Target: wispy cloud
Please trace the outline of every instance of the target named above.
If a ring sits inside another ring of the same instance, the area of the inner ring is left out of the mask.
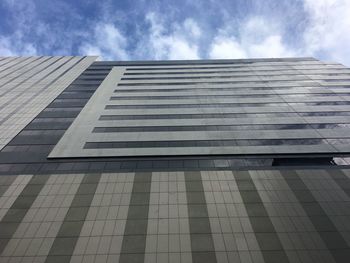
[[[194,20],[189,18],[180,23],[175,22],[170,24],[168,29],[162,25],[166,24],[164,16],[161,16],[155,13],[150,13],[146,15],[146,20],[149,25],[148,34],[142,38],[138,46],[138,50],[143,50],[144,55],[154,59],[199,59],[199,49],[197,41],[202,32],[197,24]]]
[[[335,60],[350,65],[350,1],[346,0],[305,0],[305,9],[308,13],[310,22],[304,33],[305,45],[306,50],[308,53],[317,55],[325,59]]]
[[[127,39],[119,30],[115,25],[108,23],[100,23],[95,26],[94,31],[88,42],[82,44],[79,49],[80,53],[88,55],[97,55],[104,59],[109,60],[125,60],[129,59],[129,55],[127,53]]]
[[[209,58],[237,58],[260,57],[287,57],[296,55],[296,52],[291,48],[286,45],[283,41],[283,34],[279,30],[277,26],[268,22],[264,18],[253,16],[239,26],[237,36],[232,32],[232,28],[230,26],[220,29],[210,47],[209,54]]]
[[[20,32],[16,32],[10,37],[0,37],[0,55],[3,56],[16,56],[20,55],[25,56],[29,56],[38,55],[37,49],[36,48],[33,43],[27,43],[24,41],[22,36]]]
[[[35,55],[38,53],[34,43],[26,39],[25,32],[29,30],[29,26],[32,19],[35,19],[36,16],[34,11],[34,7],[33,3],[29,1],[27,2],[16,3],[16,1],[12,0],[4,0],[3,4],[5,4],[11,11],[17,10],[16,15],[12,17],[12,22],[15,26],[12,30],[11,34],[5,35],[0,35],[0,54],[4,56],[23,55]]]
[[[47,2],[30,0],[24,1],[4,0],[0,5],[0,10],[4,15],[0,22],[3,26],[0,30],[0,55],[70,54],[97,55],[106,60],[155,59],[239,58],[264,57],[315,56],[322,59],[338,61],[350,66],[350,2],[346,0],[301,0],[296,1],[284,0],[248,1],[240,0],[230,1],[224,0],[218,4],[213,1],[204,2],[180,0],[175,3],[171,1],[159,2],[141,0],[137,2],[121,1],[116,2],[108,0],[97,3],[90,1],[71,2],[63,0],[50,6],[50,12],[44,10]]]

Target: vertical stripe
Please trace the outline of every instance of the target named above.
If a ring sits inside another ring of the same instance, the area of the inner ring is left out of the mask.
[[[350,178],[340,169],[327,169],[329,170],[325,170],[333,179],[342,190],[350,197]]]
[[[7,99],[0,104],[0,113],[4,112],[3,113],[3,117],[0,122],[2,124],[7,120],[11,118],[16,110],[17,109],[23,109],[24,106],[28,108],[28,105],[36,103],[32,100],[33,95],[29,98],[31,102],[30,104],[26,105],[26,102],[29,100],[24,101],[22,95],[27,94],[31,92],[36,89],[39,84],[40,80],[37,76],[39,74],[49,67],[52,67],[52,65],[57,64],[63,58],[56,57],[52,58],[48,57],[43,58],[44,61],[40,61],[40,65],[36,65],[36,63],[33,63],[32,68],[28,71],[31,73],[26,73],[26,77],[21,78],[21,74],[12,80],[14,81],[2,86],[2,91],[0,94],[0,96]],[[12,110],[14,111],[9,112],[8,106],[15,103],[20,105]],[[21,103],[16,103],[18,99]]]
[[[22,74],[18,74],[10,81],[4,83],[3,87],[3,91],[0,95],[3,96],[7,93],[12,92],[16,89],[20,89],[22,95],[24,92],[28,92],[28,90],[38,84],[41,80],[40,75],[48,69],[48,68],[57,67],[57,63],[59,66],[64,61],[64,57],[44,57],[35,63],[31,63],[31,68],[26,72]],[[5,104],[1,104],[2,107]]]
[[[15,67],[19,64],[20,64],[26,61],[27,60],[34,58],[32,57],[18,57],[8,61],[2,65],[1,65],[0,69],[0,73],[6,72]]]
[[[23,75],[32,69],[36,66],[41,64],[42,62],[47,60],[48,58],[45,59],[44,57],[31,57],[31,58],[24,61],[26,63],[22,63],[16,64],[16,68],[13,68],[12,71],[8,72],[5,73],[7,74],[1,74],[0,78],[3,79],[3,77],[5,82],[2,82],[1,85],[4,85],[10,82],[15,80],[17,78],[21,78],[22,74]]]
[[[94,196],[101,174],[86,174],[83,179],[75,195],[73,200],[60,228],[46,259],[46,263],[54,262],[69,263],[79,236],[82,227],[88,212],[90,206]]]
[[[0,199],[3,195],[8,189],[15,180],[17,177],[18,176],[10,175],[2,175],[4,176],[0,176]],[[0,209],[1,207],[1,201],[0,203]]]
[[[234,171],[233,173],[241,196],[247,212],[249,219],[257,240],[262,253],[263,257],[266,262],[290,262],[284,250],[280,240],[272,223],[254,183],[248,171]]]
[[[40,72],[40,68],[43,67],[50,62],[50,58],[48,57],[39,57],[35,60],[31,62],[24,66],[29,68],[25,70],[21,69],[22,70],[18,71],[17,70],[13,72],[11,78],[5,79],[5,81],[1,83],[3,92],[0,95],[2,96],[15,89],[21,86]]]
[[[0,222],[0,231],[5,231],[0,234],[2,238],[0,242],[0,254],[1,254],[9,241],[10,240],[29,209],[33,203],[36,197],[39,193],[49,177],[46,175],[34,175],[29,182],[24,188]]]
[[[152,173],[135,173],[134,181],[133,186],[128,213],[122,244],[121,252],[119,260],[120,263],[127,263],[131,262],[136,263],[142,263],[144,262],[147,233],[147,229],[149,206]]]
[[[265,208],[278,235],[285,251],[289,259],[293,261],[297,258],[302,262],[307,262],[318,257],[318,262],[325,262],[329,263],[334,262],[333,257],[327,249],[322,239],[302,207],[279,171],[259,170],[261,171],[250,171],[251,177],[264,204]],[[264,232],[264,223],[260,227]]]
[[[4,186],[7,188],[0,198],[0,222],[20,194],[26,185],[30,180],[32,176],[33,175],[20,175],[18,176],[13,176],[14,179],[10,186]]]
[[[317,201],[310,190],[299,176],[297,172],[292,170],[285,170],[281,172],[289,186],[303,207],[310,220],[313,224],[316,230],[319,232],[320,236],[326,245],[328,249],[334,258],[336,262],[342,263],[349,262],[350,255],[350,251],[349,247],[346,242],[342,236],[337,230],[335,226],[331,220]],[[315,211],[318,213],[315,216]]]
[[[82,258],[83,262],[91,258],[109,254],[109,262],[118,262],[126,223],[133,185],[134,177],[134,173],[103,173],[98,185],[86,218],[82,228],[70,262],[75,262]]]
[[[201,172],[207,205],[214,246],[218,263],[236,262],[240,260],[244,262],[263,262],[263,257],[258,245],[257,241],[250,224],[249,219],[232,172],[233,171],[210,171],[206,172]]]
[[[0,71],[2,67],[7,64],[16,59],[15,57],[3,57],[0,64]]]
[[[185,181],[183,172],[153,172],[152,177],[150,200],[148,217],[146,246],[145,253],[145,263],[162,262],[192,262],[190,235],[188,218],[188,214],[186,192]]]
[[[28,117],[28,110],[33,118],[36,115],[55,99],[60,92],[65,88],[90,65],[94,57],[43,57],[30,59],[36,59],[21,69],[16,71],[10,75],[13,81],[6,80],[8,83],[2,87],[0,96],[4,96],[4,100],[0,107],[0,117],[1,115],[0,125],[5,132],[0,133],[0,150],[13,138],[8,135],[9,131],[16,135],[32,119]],[[14,104],[9,111],[8,106]],[[29,97],[24,95],[29,93],[31,94]],[[32,67],[28,70],[28,66]]]
[[[73,67],[72,65],[70,68],[65,71],[60,75],[54,79],[50,79],[53,77],[51,75],[45,76],[31,84],[25,89],[21,92],[17,93],[16,94],[17,97],[12,100],[2,104],[1,109],[5,108],[8,104],[16,102],[17,99],[21,100],[21,102],[19,106],[15,108],[10,112],[8,112],[6,116],[0,120],[0,124],[2,124],[13,116],[14,114],[23,109],[24,104],[27,108],[29,104],[30,105],[35,104],[35,99],[36,101],[39,97],[41,99],[38,95],[43,94],[46,89],[50,87],[53,83],[67,71]],[[32,88],[33,86],[35,89],[37,84],[40,88],[40,84],[42,81],[46,84],[42,88],[35,91],[36,92],[32,91],[33,92],[32,96],[28,97],[25,98],[25,100],[20,96],[27,93],[28,93],[28,89]],[[63,64],[58,67],[51,70],[49,74],[53,74],[60,71],[59,70],[60,68],[70,64],[70,63],[72,59],[70,59]],[[42,75],[45,71],[46,70],[38,72],[39,75]],[[51,63],[49,69],[57,65],[51,66]],[[19,85],[17,86],[23,88],[23,85]],[[14,90],[9,90],[7,92],[11,92]],[[61,63],[60,59],[57,63]],[[80,61],[78,61],[74,63],[78,63]],[[48,81],[48,83],[44,82]]]
[[[207,206],[204,191],[202,180],[200,172],[185,172],[186,196],[187,196],[188,210],[189,222],[191,242],[192,260],[194,263],[207,262],[217,262],[214,246],[210,225]]]
[[[24,257],[27,259],[30,257],[36,258],[32,262],[36,262],[46,257],[55,238],[77,190],[84,175],[79,174],[75,175],[71,174],[54,174],[50,176],[38,195],[11,239],[3,252],[3,257]]]

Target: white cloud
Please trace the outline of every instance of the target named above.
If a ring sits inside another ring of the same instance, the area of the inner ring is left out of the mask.
[[[169,52],[166,54],[162,52],[166,56],[163,56],[164,59],[197,59],[199,58],[198,53],[198,48],[195,44],[191,44],[189,43],[185,40],[174,36],[169,36],[171,37],[166,37],[161,40],[162,41],[161,45],[164,45],[160,48],[163,48]],[[162,57],[157,57],[161,59]]]
[[[308,14],[309,20],[309,24],[304,33],[305,48],[308,53],[319,54],[324,58],[325,58],[350,65],[350,1],[346,0],[304,0],[304,6],[305,10]]]
[[[265,57],[288,57],[296,55],[297,52],[284,44],[283,40],[282,33],[277,25],[270,22],[260,17],[252,17],[244,23],[240,24],[238,30],[233,30],[229,23],[224,28],[220,29],[217,35],[214,39],[209,48],[209,58],[224,58],[228,59],[256,57],[256,58]],[[238,34],[238,38],[234,36]]]
[[[121,33],[117,27],[110,23],[98,23],[94,28],[93,36],[90,42],[84,43],[79,49],[80,52],[85,55],[95,55],[99,56],[104,60],[126,60],[130,58],[126,50],[127,44],[127,40],[125,36]]]
[[[202,32],[197,23],[198,22],[194,22],[196,21],[190,18],[188,18],[184,21],[183,25],[185,33],[189,34],[194,38],[199,38],[201,36]]]
[[[127,11],[113,9],[112,5],[101,4],[100,16],[95,17],[84,23],[86,17],[70,8],[70,4],[55,4],[51,9],[57,10],[57,19],[48,20],[41,10],[41,2],[31,0],[25,1],[3,0],[5,6],[8,10],[12,32],[5,31],[0,37],[0,55],[30,55],[43,54],[58,55],[67,54],[98,55],[104,60],[153,59],[181,59],[226,58],[275,57],[306,56],[314,56],[324,60],[331,60],[350,65],[350,0],[309,0],[293,1],[293,4],[276,4],[274,0],[266,0],[263,5],[257,0],[233,10],[232,5],[225,1],[220,7],[208,9],[197,1],[190,1],[193,10],[182,10],[181,6],[174,5],[173,12],[164,13],[160,7],[134,11],[140,15],[134,20],[126,19]],[[76,17],[76,20],[68,20],[58,19],[62,13],[67,13],[71,17]],[[122,28],[131,28],[132,32],[123,33]],[[272,6],[267,10],[264,6]],[[244,12],[244,19],[240,12]],[[159,10],[151,12],[147,10]],[[76,25],[71,21],[77,21]]]
[[[53,23],[47,23],[47,21],[41,17],[40,2],[33,0],[22,1],[8,0],[4,0],[3,4],[7,11],[9,16],[8,22],[11,26],[10,31],[0,37],[0,54],[5,55],[27,56],[32,55],[72,55],[72,42],[75,37],[79,36],[76,31],[71,31],[69,25],[67,29],[60,19],[65,16],[72,16],[72,14],[67,12],[69,9],[66,3],[51,3],[50,8],[56,10],[59,15],[50,13],[55,18]]]
[[[25,39],[25,32],[29,30],[30,21],[36,18],[35,9],[35,4],[31,1],[23,1],[25,2],[10,0],[5,0],[4,5],[9,7],[12,10],[16,10],[16,14],[13,18],[13,22],[16,26],[11,34],[6,36],[0,36],[0,54],[3,56],[33,56],[37,55],[38,51],[34,44],[29,41]]]
[[[211,47],[209,55],[210,58],[222,59],[233,58],[246,58],[247,56],[246,52],[234,37],[227,37],[218,35],[214,40]]]
[[[350,0],[304,0],[303,3],[306,16],[304,21],[299,21],[300,23],[305,22],[304,32],[299,33],[300,43],[291,43],[289,38],[289,45],[287,45],[285,35],[292,32],[284,32],[284,28],[288,26],[281,18],[275,17],[271,21],[266,13],[264,16],[251,16],[246,22],[239,24],[235,30],[233,30],[230,21],[224,23],[212,42],[209,48],[209,58],[234,58],[257,57],[280,57],[303,56],[314,56],[323,59],[331,60],[350,65]]]
[[[19,32],[16,33],[11,36],[13,37],[0,37],[0,52],[1,56],[33,56],[38,55],[37,48],[33,45],[35,44],[25,42]]]
[[[146,49],[142,52],[147,52],[148,57],[156,59],[199,59],[199,49],[197,41],[201,34],[201,30],[195,21],[191,19],[185,20],[182,24],[174,23],[170,24],[168,29],[163,26],[164,22],[162,17],[154,13],[150,13],[146,16],[146,20],[149,22],[150,27],[149,35],[142,40],[139,45],[141,49]]]
[[[249,54],[253,57],[291,57],[296,55],[296,51],[285,46],[285,45],[282,41],[282,36],[280,35],[270,35],[265,37],[261,43],[257,43],[249,45],[247,46]]]

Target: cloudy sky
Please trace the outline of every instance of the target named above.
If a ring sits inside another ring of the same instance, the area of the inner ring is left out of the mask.
[[[170,1],[138,0],[63,0],[59,1],[37,0],[0,0],[0,56],[17,55],[98,55],[104,60],[192,59],[209,58],[239,58],[313,56],[323,60],[340,62],[350,67],[350,0],[175,0]]]

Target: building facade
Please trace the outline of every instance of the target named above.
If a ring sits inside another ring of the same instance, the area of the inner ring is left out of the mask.
[[[341,64],[324,62],[311,58],[175,61],[96,61],[96,57],[1,57],[0,65],[0,262],[254,262],[350,262],[350,172],[348,168],[350,148],[350,70]]]

